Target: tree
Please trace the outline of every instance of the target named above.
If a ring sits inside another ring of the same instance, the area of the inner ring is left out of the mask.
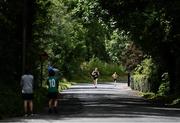
[[[170,84],[171,94],[179,92],[180,86],[180,79],[179,75],[180,73],[179,69],[180,67],[179,60],[180,56],[178,47],[180,46],[179,41],[179,29],[176,27],[179,27],[179,15],[175,14],[180,11],[179,7],[180,3],[178,0],[169,1],[165,0],[156,1],[154,0],[144,1],[146,0],[131,0],[127,1],[123,0],[117,1],[106,0],[106,1],[99,0],[100,5],[108,12],[110,17],[111,17],[117,22],[116,26],[126,31],[130,32],[132,39],[136,44],[140,45],[143,50],[146,54],[151,55],[158,65],[159,64],[164,72],[168,71],[170,78]]]
[[[34,1],[28,1],[27,7],[28,11],[26,11],[29,16],[24,17],[25,19],[26,17],[26,21],[24,21],[24,25],[22,24],[23,20],[23,12],[24,12],[23,7],[23,2],[22,0],[14,1],[8,1],[4,0],[0,2],[0,31],[1,35],[0,38],[0,53],[1,64],[0,66],[3,71],[0,72],[0,76],[2,81],[1,83],[5,85],[11,85],[12,87],[16,85],[16,83],[13,83],[15,79],[15,82],[18,82],[19,78],[22,73],[22,47],[23,28],[25,24],[28,29],[26,31],[27,37],[24,37],[28,40],[26,46],[28,46],[31,40],[31,29],[32,11],[33,13],[32,8]]]
[[[91,2],[92,1],[86,1],[68,0],[66,1],[62,0],[40,1],[38,3],[35,22],[34,25],[34,32],[33,36],[35,45],[40,45],[40,51],[45,50],[49,55],[49,60],[57,65],[55,66],[60,68],[63,73],[66,77],[70,77],[75,72],[73,71],[78,71],[79,67],[82,62],[87,61],[94,57],[98,57],[103,60],[107,60],[109,58],[106,52],[105,44],[105,40],[107,35],[107,29],[105,25],[99,18],[97,18],[95,13],[98,8],[95,1]]]

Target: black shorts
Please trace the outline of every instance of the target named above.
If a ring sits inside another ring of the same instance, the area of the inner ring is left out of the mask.
[[[58,97],[58,92],[49,92],[48,94],[48,98],[51,99],[57,99]]]
[[[99,78],[98,77],[93,76],[94,81],[95,80]]]
[[[34,96],[33,93],[27,94],[29,93],[23,93],[22,96],[23,99],[26,100],[32,100]]]

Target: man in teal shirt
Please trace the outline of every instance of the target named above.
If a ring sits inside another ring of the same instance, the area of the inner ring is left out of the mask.
[[[57,109],[58,101],[57,100],[59,92],[58,90],[59,82],[57,77],[55,77],[55,73],[54,70],[50,70],[49,72],[49,76],[47,82],[48,87],[48,91],[49,103],[48,102],[49,106],[49,111],[47,112],[52,113],[52,109],[54,109],[54,112],[57,113]]]

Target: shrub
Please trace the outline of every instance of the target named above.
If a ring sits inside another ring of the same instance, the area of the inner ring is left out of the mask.
[[[107,63],[98,59],[99,58],[93,58],[88,62],[86,62],[82,63],[81,67],[81,71],[82,71],[81,75],[77,75],[81,78],[78,79],[82,79],[83,77],[83,81],[91,81],[90,73],[91,75],[91,73],[94,69],[96,67],[99,69],[100,75],[99,81],[108,81],[109,79],[113,80],[112,79],[111,75],[116,71],[119,75],[123,75],[125,74],[123,66],[115,64],[109,63]],[[77,78],[76,76],[75,78]]]
[[[180,98],[178,98],[174,100],[172,100],[174,101],[170,104],[174,106],[180,107]]]
[[[159,80],[158,75],[158,71],[157,73],[158,68],[157,67],[153,62],[152,58],[147,58],[143,60],[135,69],[132,76],[132,82],[131,87],[134,89],[144,92],[151,92],[149,91],[157,92],[159,85],[158,78]]]
[[[15,91],[13,91],[9,89],[4,89],[6,90],[1,90],[0,95],[1,102],[0,105],[0,118],[3,118],[9,116],[7,117],[13,116],[17,116],[23,113],[23,104],[20,92],[19,90]]]
[[[10,117],[19,116],[24,114],[23,100],[22,97],[21,92],[22,91],[18,90],[4,89],[6,90],[1,90],[0,95],[1,100],[0,107],[0,118]],[[44,108],[46,102],[47,96],[46,98],[47,92],[46,94],[47,90],[44,88],[40,88],[34,92],[34,101],[33,99],[34,105],[34,111],[37,112],[38,112]]]
[[[47,95],[47,91],[48,93],[47,88],[44,88],[42,87],[40,88],[36,90],[35,89],[34,96],[34,101],[33,99],[34,106],[34,110],[35,112],[39,112],[42,111],[45,106],[46,104],[47,106],[47,98],[48,100]]]
[[[158,94],[162,96],[165,96],[169,94],[170,87],[168,86],[170,86],[168,73],[164,73],[162,76],[162,81],[160,86],[159,87]]]
[[[150,90],[150,85],[148,80],[148,76],[146,75],[134,75],[133,78],[133,84],[131,84],[131,88],[137,90],[141,91],[142,92],[149,92]]]

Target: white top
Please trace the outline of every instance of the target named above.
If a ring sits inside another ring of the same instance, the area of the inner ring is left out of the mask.
[[[30,75],[24,74],[26,75],[22,75],[21,79],[22,93],[33,93],[33,83],[34,79],[33,75],[28,74]]]

